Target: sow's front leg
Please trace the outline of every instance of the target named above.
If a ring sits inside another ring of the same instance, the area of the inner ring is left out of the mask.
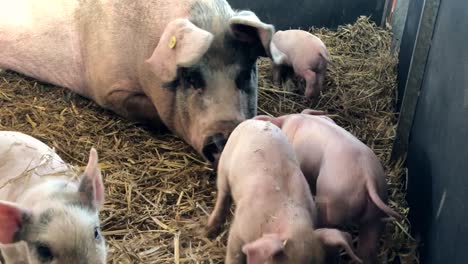
[[[152,101],[142,92],[133,91],[129,90],[117,89],[109,93],[102,104],[106,108],[132,121],[143,123],[149,126],[154,129],[160,129],[164,127],[164,126]]]

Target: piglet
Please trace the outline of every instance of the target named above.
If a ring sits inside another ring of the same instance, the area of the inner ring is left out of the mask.
[[[387,186],[384,170],[378,158],[372,150],[350,133],[335,123],[331,118],[320,116],[320,111],[306,109],[300,114],[291,114],[275,118],[264,115],[259,115],[253,119],[269,121],[281,128],[288,138],[294,149],[300,164],[301,169],[316,197],[318,212],[318,227],[335,227],[355,223],[359,225],[359,235],[358,256],[363,259],[364,263],[375,263],[377,259],[377,254],[380,236],[383,230],[383,223],[381,219],[386,213],[400,220],[400,215],[386,205],[387,197]]]
[[[274,83],[278,84],[287,72],[293,70],[295,74],[306,80],[305,96],[309,98],[315,97],[319,95],[322,89],[328,63],[329,63],[329,53],[324,43],[317,37],[303,30],[287,30],[285,31],[277,31],[274,35],[270,44],[271,55],[272,59],[272,70]]]
[[[209,218],[207,226],[207,236],[212,237],[218,234],[233,200],[236,205],[235,215],[229,233],[225,263],[245,263],[254,264],[277,263],[293,263],[298,264],[323,263],[325,250],[335,250],[339,247],[345,248],[349,254],[359,262],[349,245],[349,237],[343,232],[333,229],[315,229],[316,213],[316,207],[304,176],[301,171],[295,154],[284,133],[277,127],[268,122],[253,120],[247,120],[238,125],[230,136],[221,155],[217,170],[217,185],[218,191],[215,207]]]
[[[93,147],[90,152],[89,160],[83,175],[78,179],[74,178],[75,174],[70,166],[65,163],[53,150],[40,141],[28,135],[19,132],[9,131],[0,131],[0,243],[4,252],[4,258],[14,258],[13,244],[23,242],[27,243],[27,250],[32,263],[88,263],[93,264],[106,263],[106,249],[105,240],[100,230],[99,212],[104,202],[104,189],[98,161],[97,152]]]

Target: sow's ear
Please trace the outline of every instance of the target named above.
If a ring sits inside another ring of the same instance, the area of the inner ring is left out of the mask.
[[[30,218],[32,213],[28,210],[20,207],[16,204],[4,201],[0,201],[0,244],[8,244],[13,243],[14,238],[15,234],[17,234]]]
[[[251,11],[240,11],[234,16],[230,18],[229,23],[230,28],[231,32],[235,38],[241,41],[251,43],[255,43],[260,42],[263,48],[263,52],[259,56],[271,56],[270,49],[270,45],[275,29],[273,25],[264,23]]]
[[[98,156],[97,151],[93,148],[91,148],[88,163],[85,170],[79,186],[79,191],[81,195],[82,202],[87,206],[94,210],[99,211],[102,207],[104,203],[104,188],[102,179],[101,172],[98,162]]]
[[[160,39],[158,44],[151,57],[146,62],[151,68],[154,74],[158,76],[162,81],[167,82],[172,81],[176,76],[177,67],[189,67],[198,62],[210,47],[214,37],[211,33],[196,26],[187,19],[180,18],[172,21],[167,25]]]

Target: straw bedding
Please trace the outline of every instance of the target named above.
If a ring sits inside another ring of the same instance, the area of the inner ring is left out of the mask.
[[[127,121],[108,111],[102,109],[92,102],[66,90],[41,83],[17,74],[3,71],[0,75],[0,129],[21,131],[36,137],[55,149],[63,159],[81,169],[86,165],[90,147],[95,146],[99,153],[106,189],[106,204],[101,214],[103,230],[109,245],[109,263],[223,263],[229,219],[224,232],[215,240],[206,239],[201,232],[215,201],[215,172],[189,146],[173,135],[154,133],[144,126]],[[407,215],[409,210],[405,199],[405,170],[401,161],[391,164],[389,159],[397,118],[394,109],[396,78],[395,67],[398,59],[390,53],[391,36],[389,32],[378,27],[366,17],[360,17],[355,23],[340,27],[335,31],[314,27],[310,31],[320,37],[328,47],[333,64],[329,67],[326,79],[326,86],[320,99],[311,102],[303,97],[304,82],[297,78],[278,86],[271,84],[269,60],[259,60],[259,112],[275,115],[298,112],[306,108],[326,110],[335,121],[355,135],[374,150],[384,164],[388,176],[390,205],[403,215]],[[380,257],[383,263],[419,263],[415,240],[409,235],[409,224],[407,220],[388,223],[381,241]],[[342,263],[348,262],[345,255]]]

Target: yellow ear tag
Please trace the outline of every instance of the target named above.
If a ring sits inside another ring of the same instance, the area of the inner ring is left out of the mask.
[[[287,239],[283,241],[282,246],[283,248],[286,247],[288,240]]]
[[[175,46],[177,41],[176,42],[176,37],[174,36],[172,36],[169,44],[169,46],[172,50]]]

